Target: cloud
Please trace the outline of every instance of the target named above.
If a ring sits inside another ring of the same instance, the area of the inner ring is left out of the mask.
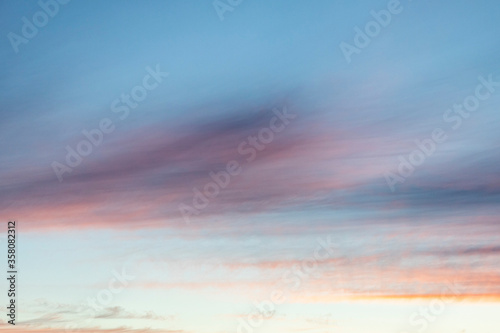
[[[104,308],[101,312],[96,314],[95,317],[97,319],[138,319],[159,320],[174,320],[176,316],[162,316],[158,315],[151,311],[141,314],[128,311],[122,307],[118,306],[110,307]]]

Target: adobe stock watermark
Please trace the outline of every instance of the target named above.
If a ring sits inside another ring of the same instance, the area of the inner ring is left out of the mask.
[[[100,120],[96,128],[89,130],[83,129],[82,136],[86,138],[79,141],[74,148],[69,145],[65,147],[67,153],[65,159],[66,164],[56,161],[51,162],[52,168],[59,181],[62,182],[64,173],[70,173],[78,166],[82,163],[84,157],[90,156],[94,149],[101,145],[105,135],[113,132],[116,128],[112,119],[105,117]],[[145,68],[147,73],[142,80],[142,84],[137,85],[132,88],[129,93],[122,93],[120,97],[112,101],[110,105],[110,110],[114,113],[118,114],[120,120],[124,120],[129,116],[130,110],[138,107],[140,103],[147,97],[149,91],[156,89],[166,76],[170,75],[166,72],[162,72],[157,64],[154,70],[149,66]]]
[[[427,331],[431,323],[434,323],[439,317],[445,313],[448,303],[456,302],[458,297],[462,294],[459,290],[459,286],[448,283],[446,287],[442,291],[441,296],[432,299],[427,306],[421,307],[410,315],[408,319],[408,323],[413,329],[411,332],[423,333]],[[449,296],[449,291],[453,292],[453,296]],[[411,333],[406,331],[400,333]]]
[[[388,27],[394,16],[399,14],[404,10],[399,0],[389,0],[387,4],[387,8],[379,11],[372,10],[370,13],[374,20],[371,20],[366,23],[363,29],[357,26],[354,27],[355,34],[353,38],[353,44],[342,41],[339,46],[348,64],[352,61],[351,57],[355,54],[360,54],[362,49],[364,49],[370,45],[371,41],[381,33],[382,29]]]
[[[220,21],[224,21],[224,16],[227,11],[231,12],[244,1],[242,0],[214,0],[212,4],[220,20]]]
[[[431,133],[430,137],[421,141],[415,140],[416,149],[407,156],[398,155],[399,164],[396,172],[389,171],[384,173],[384,178],[392,193],[395,192],[397,183],[404,183],[406,179],[412,175],[417,167],[423,164],[427,158],[434,154],[438,145],[447,141],[448,137],[445,130],[440,127],[436,127]],[[478,77],[479,84],[475,88],[474,93],[464,98],[462,104],[454,104],[452,108],[446,110],[443,115],[443,119],[445,123],[452,123],[451,129],[455,131],[460,128],[464,119],[468,119],[473,111],[477,111],[483,102],[489,99],[496,91],[496,87],[500,87],[500,81],[494,81],[491,73],[487,79],[482,76]]]
[[[191,205],[183,203],[179,204],[178,208],[186,224],[190,224],[190,217],[199,215],[201,211],[209,206],[210,200],[216,198],[219,194],[221,190],[227,188],[231,181],[232,177],[239,175],[242,171],[242,164],[236,160],[231,160],[226,163],[225,169],[217,172],[210,171],[208,176],[212,180],[205,184],[201,190],[196,187],[193,188],[193,195]],[[274,139],[275,135],[283,131],[297,115],[289,114],[285,106],[281,112],[277,109],[272,110],[275,116],[270,119],[268,127],[261,128],[255,135],[251,135],[237,146],[237,152],[242,156],[246,156],[244,163],[253,162],[257,157],[259,152],[263,151]]]
[[[47,25],[51,18],[54,18],[58,13],[61,5],[67,4],[71,0],[38,0],[38,5],[41,9],[33,14],[31,20],[24,16],[21,19],[23,24],[21,30],[21,35],[11,32],[6,35],[15,53],[19,53],[19,46],[22,44],[26,44],[35,37],[36,37],[40,29]]]
[[[93,297],[87,297],[86,304],[79,307],[79,314],[85,314],[86,318],[84,322],[77,325],[71,324],[66,325],[65,330],[66,333],[79,331],[82,325],[90,323],[95,318],[99,311],[101,311],[110,305],[113,301],[115,296],[123,292],[131,281],[135,280],[136,276],[128,274],[124,266],[120,273],[115,270],[111,271],[113,276],[108,282],[107,288],[102,289]]]
[[[254,302],[255,310],[248,314],[247,319],[238,318],[238,322],[237,333],[253,333],[255,329],[259,328],[263,325],[264,321],[272,318],[276,312],[276,306],[283,304],[286,300],[286,293],[297,291],[301,287],[303,282],[311,277],[317,275],[318,263],[326,260],[330,258],[334,255],[334,251],[333,246],[335,245],[330,235],[326,239],[318,238],[317,240],[319,244],[314,251],[312,256],[302,260],[300,265],[296,265],[284,272],[280,281],[283,286],[272,290],[268,299],[264,300],[259,303]]]

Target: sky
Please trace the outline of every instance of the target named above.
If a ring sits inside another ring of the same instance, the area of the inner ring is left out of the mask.
[[[160,1],[0,0],[0,100],[0,211],[4,225],[0,241],[7,252],[7,221],[16,220],[17,264],[17,319],[14,327],[4,309],[0,318],[0,332],[99,333],[260,333],[303,332],[326,333],[497,333],[500,328],[500,132],[500,45],[498,41],[500,3],[492,0],[441,2],[427,0],[299,1],[228,0]],[[8,304],[6,279],[1,283],[3,304]]]

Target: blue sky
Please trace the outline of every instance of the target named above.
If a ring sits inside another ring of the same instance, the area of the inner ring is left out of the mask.
[[[30,22],[41,9],[37,1],[1,1],[0,28],[4,36],[0,45],[0,97],[2,101],[0,129],[0,212],[19,222],[20,286],[20,325],[25,332],[62,332],[69,323],[82,332],[140,332],[148,327],[154,332],[236,332],[259,301],[266,300],[278,284],[291,297],[254,331],[289,332],[294,329],[310,332],[416,332],[420,326],[409,319],[414,311],[440,300],[440,291],[451,283],[462,291],[435,323],[429,323],[428,332],[497,332],[499,266],[498,227],[500,191],[499,164],[500,85],[498,40],[500,5],[494,1],[400,1],[400,13],[348,62],[340,46],[343,41],[355,46],[355,27],[362,29],[374,18],[369,12],[387,10],[390,1],[325,1],[305,2],[244,0],[219,17],[212,1],[71,1],[66,4],[46,1],[59,9],[29,42],[13,47],[8,34],[23,35],[23,16]],[[111,278],[125,267],[136,277],[97,310],[89,308],[87,300],[108,290]],[[327,236],[335,239],[334,252],[318,261],[314,274],[297,273]],[[142,90],[148,94],[122,118],[123,97]],[[230,162],[237,162],[242,172],[229,176],[227,186],[217,185],[211,173],[226,173]],[[426,156],[417,142],[428,142],[439,128],[447,140],[431,143],[434,148]],[[476,110],[458,115],[453,106],[477,100]],[[79,153],[76,167],[67,162],[68,149]],[[413,163],[411,175],[403,175],[401,163]],[[103,134],[93,145],[84,132]],[[71,170],[58,176],[54,163]],[[102,121],[112,124],[113,130],[103,133]],[[298,277],[302,286],[297,291],[289,288]],[[169,73],[156,82],[152,71]],[[211,197],[206,187],[215,186],[218,193]],[[11,329],[2,317],[0,331]],[[91,153],[81,153],[86,141]]]

